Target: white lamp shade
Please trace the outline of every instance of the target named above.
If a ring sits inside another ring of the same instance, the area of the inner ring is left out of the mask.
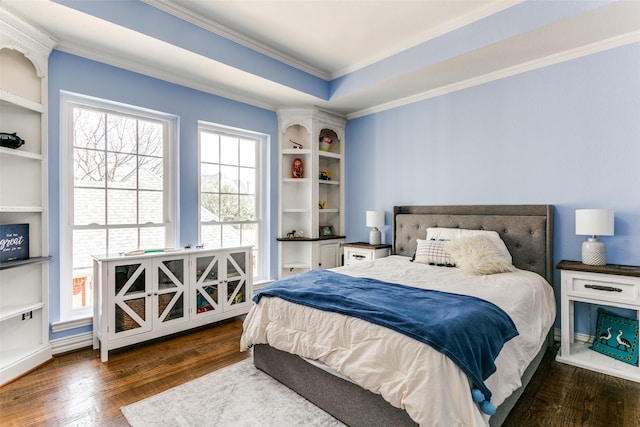
[[[576,235],[603,236],[614,236],[614,213],[612,210],[602,209],[579,209],[575,211],[576,217]]]
[[[366,227],[379,227],[384,226],[385,222],[384,217],[385,212],[381,210],[382,211],[366,211]]]

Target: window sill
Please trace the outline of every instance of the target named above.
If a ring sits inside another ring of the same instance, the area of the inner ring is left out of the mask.
[[[51,332],[56,333],[71,330],[79,328],[93,325],[93,319],[92,315],[87,317],[82,317],[74,319],[62,321],[54,322],[51,325]]]
[[[274,280],[258,280],[253,283],[253,290],[255,291],[260,289],[274,282]]]

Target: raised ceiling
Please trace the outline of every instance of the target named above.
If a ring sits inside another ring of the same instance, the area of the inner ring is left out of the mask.
[[[0,0],[1,4],[45,30],[57,41],[57,49],[200,90],[270,109],[281,106],[316,105],[353,117],[453,91],[623,45],[640,41],[640,0],[601,1],[361,0],[231,0],[227,1],[207,0]]]

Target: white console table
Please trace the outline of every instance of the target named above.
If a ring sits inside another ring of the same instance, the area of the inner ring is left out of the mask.
[[[252,303],[252,277],[251,246],[220,249],[196,249],[152,252],[132,256],[120,255],[94,256],[94,292],[93,349],[101,348],[101,361],[108,361],[108,351],[247,313]]]

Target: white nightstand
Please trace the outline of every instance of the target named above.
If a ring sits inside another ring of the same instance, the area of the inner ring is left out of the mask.
[[[561,345],[560,352],[556,359],[561,362],[630,380],[640,382],[640,367],[631,365],[603,355],[588,348],[589,344],[574,342],[574,301],[636,310],[636,316],[640,316],[640,267],[634,266],[613,265],[597,266],[586,265],[579,262],[562,260],[557,266],[561,273]]]
[[[368,261],[389,256],[391,252],[391,245],[389,244],[371,245],[365,242],[356,242],[352,243],[346,243],[342,244],[344,251],[344,266],[351,265],[359,262]]]

